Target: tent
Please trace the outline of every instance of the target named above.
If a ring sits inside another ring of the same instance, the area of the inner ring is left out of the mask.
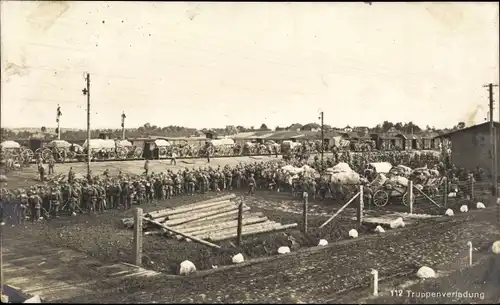
[[[14,141],[8,140],[1,143],[0,142],[0,147],[3,149],[16,149],[21,147],[21,145]]]

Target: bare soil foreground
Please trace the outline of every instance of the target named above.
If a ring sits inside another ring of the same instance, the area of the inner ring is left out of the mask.
[[[166,276],[160,276],[146,280],[122,280],[119,288],[111,284],[95,286],[94,293],[72,300],[86,302],[185,302],[189,303],[210,302],[225,303],[234,302],[238,303],[265,302],[279,303],[294,302],[318,302],[323,303],[352,302],[361,298],[360,292],[365,291],[369,287],[371,267],[379,271],[381,278],[407,277],[413,275],[420,266],[426,265],[440,272],[459,266],[466,266],[468,250],[464,243],[472,239],[477,249],[485,249],[492,241],[500,238],[500,233],[496,226],[494,213],[488,210],[482,210],[454,217],[441,222],[410,227],[382,235],[372,235],[367,238],[339,243],[315,252],[306,252],[281,256],[273,260],[201,276],[189,276],[179,279],[173,279]]]

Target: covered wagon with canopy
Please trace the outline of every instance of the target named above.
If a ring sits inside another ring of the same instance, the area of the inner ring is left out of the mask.
[[[387,162],[374,162],[367,164],[366,167],[363,172],[364,176],[369,180],[367,181],[372,181],[377,178],[378,175],[381,174],[386,175],[390,172],[393,167],[391,163]]]
[[[23,147],[18,143],[14,141],[8,140],[0,143],[0,147],[1,153],[4,159],[11,159],[19,161],[22,157]]]
[[[290,160],[295,157],[295,155],[299,152],[300,148],[302,145],[298,142],[294,142],[290,140],[286,140],[281,143],[280,150],[283,155],[283,159],[286,160]]]
[[[235,145],[235,141],[233,139],[227,138],[223,138],[219,139],[214,139],[206,142],[201,152],[202,155],[206,155],[208,151],[211,154],[209,155],[224,156],[232,155],[234,150]]]
[[[159,159],[163,158],[167,158],[168,154],[170,150],[171,144],[169,141],[162,139],[158,139],[154,141],[155,145],[158,150],[158,157]]]
[[[36,149],[35,153],[41,156],[44,161],[48,161],[52,155],[55,160],[63,162],[67,159],[72,159],[77,155],[71,151],[72,144],[67,141],[63,140],[53,140],[48,143],[42,148]]]
[[[90,144],[86,140],[82,147],[83,147],[84,153],[87,153],[88,150],[90,150],[91,159],[95,160],[96,159],[102,160],[105,159],[116,159],[116,145],[114,140],[110,139],[90,139]]]
[[[353,195],[357,193],[359,185],[365,183],[367,179],[364,179],[357,173],[346,163],[341,162],[331,168],[327,168],[325,172],[321,174],[321,178],[328,182],[330,192],[333,198],[343,200],[350,199]]]
[[[124,139],[120,139],[122,140],[116,140],[115,143],[115,149],[117,158],[122,159],[132,159],[141,158],[142,154],[142,148],[140,147],[135,147],[131,141]]]

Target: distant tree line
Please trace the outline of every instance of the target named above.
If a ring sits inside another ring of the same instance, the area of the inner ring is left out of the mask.
[[[146,122],[144,125],[137,128],[130,128],[126,129],[126,138],[137,138],[153,136],[174,137],[182,137],[203,136],[209,132],[221,136],[226,136],[244,132],[265,131],[272,131],[264,122],[257,130],[254,126],[246,127],[239,125],[237,126],[229,125],[224,128],[208,128],[198,129],[172,125],[164,127],[160,127]],[[417,125],[412,122],[394,122],[385,121],[373,127],[367,127],[369,132],[384,133],[394,132],[419,134],[431,132],[436,133],[442,133],[464,128],[467,126],[464,122],[460,122],[451,128],[437,129],[428,125],[424,128]],[[46,126],[42,126],[39,132],[28,131],[26,130],[16,131],[4,128],[0,129],[2,141],[20,139],[28,139],[32,137],[41,138],[45,140],[51,140],[56,138],[56,133],[52,132],[48,134]],[[283,131],[287,130],[300,131],[317,131],[321,130],[321,125],[317,123],[307,123],[305,124],[295,123],[285,127],[277,126],[274,131]],[[87,136],[86,130],[65,130],[63,129],[61,133],[61,139],[69,141],[74,141],[85,140]],[[112,138],[121,138],[122,134],[122,129],[96,129],[91,131],[91,138],[97,138],[102,133],[108,134]],[[324,123],[324,131],[341,130],[347,127],[334,128],[330,125]],[[350,126],[355,129],[356,126]]]

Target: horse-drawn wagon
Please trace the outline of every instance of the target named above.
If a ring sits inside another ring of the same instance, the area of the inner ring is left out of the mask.
[[[163,158],[164,159],[168,157],[169,149],[171,147],[171,143],[166,140],[162,139],[156,139],[154,142],[156,147],[158,150],[158,158],[161,159]]]
[[[86,142],[82,145],[85,154],[90,149],[91,160],[97,160],[116,159],[116,145],[114,140],[110,139],[90,139],[90,142],[84,141]]]
[[[18,142],[8,140],[0,143],[0,148],[3,158],[7,160],[11,158],[14,162],[23,163],[27,163],[33,160],[34,155],[33,151],[27,148],[22,147]]]
[[[228,138],[224,138],[220,139],[214,139],[206,142],[200,153],[205,156],[207,152],[210,152],[210,155],[219,156],[227,156],[232,155],[232,154],[234,150],[235,142],[233,139]]]
[[[333,198],[343,200],[349,199],[358,192],[359,185],[360,185],[366,182],[360,175],[350,168],[350,166],[346,163],[341,162],[331,168],[326,169],[326,171],[321,174],[321,179],[327,181],[329,186],[329,190]]]
[[[45,161],[49,160],[52,155],[56,161],[63,162],[68,159],[72,159],[76,156],[71,150],[72,144],[64,140],[53,140],[48,143],[43,147],[40,148],[35,151],[35,154],[39,155]]]
[[[294,142],[289,140],[284,140],[281,144],[280,150],[283,156],[284,161],[285,160],[290,160],[296,157],[302,145],[298,142]]]
[[[121,140],[115,140],[115,150],[117,158],[124,160],[125,159],[134,159],[141,158],[142,154],[143,151],[141,147],[135,147],[131,141],[123,139]]]

